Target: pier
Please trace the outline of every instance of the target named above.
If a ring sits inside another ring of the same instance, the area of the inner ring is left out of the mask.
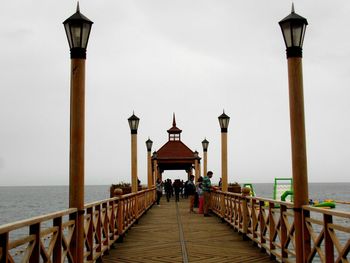
[[[341,211],[313,207],[309,205],[302,69],[302,49],[307,20],[301,16],[296,14],[293,5],[291,14],[279,21],[286,46],[288,68],[292,161],[293,190],[289,190],[293,197],[292,202],[264,198],[250,195],[249,190],[232,192],[229,188],[228,169],[228,127],[230,118],[224,111],[218,118],[221,130],[221,187],[208,187],[204,195],[208,199],[210,214],[203,215],[189,212],[189,199],[167,202],[163,196],[160,206],[156,205],[157,190],[156,181],[163,181],[166,170],[182,170],[198,184],[200,176],[207,176],[207,153],[209,141],[205,138],[202,142],[203,148],[203,167],[202,169],[200,153],[189,148],[181,139],[181,130],[177,126],[174,112],[172,126],[168,131],[168,141],[152,154],[152,142],[149,138],[146,142],[147,152],[147,186],[139,186],[137,151],[137,133],[140,119],[133,113],[129,120],[131,139],[131,176],[129,193],[111,187],[110,198],[84,204],[85,155],[85,72],[86,50],[93,22],[80,13],[79,3],[76,12],[64,22],[66,32],[71,53],[71,83],[69,179],[69,209],[11,223],[0,226],[0,263],[27,262],[81,263],[86,262],[267,262],[349,262],[350,242],[350,213]]]

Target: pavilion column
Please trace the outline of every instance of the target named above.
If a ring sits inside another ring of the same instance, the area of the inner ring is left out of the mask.
[[[199,163],[197,158],[195,161],[195,181],[196,183],[199,177]]]
[[[188,170],[187,171],[188,176],[187,180],[190,180],[190,176],[192,175],[192,167]]]

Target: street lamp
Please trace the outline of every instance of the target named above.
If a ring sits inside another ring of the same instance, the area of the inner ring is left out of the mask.
[[[134,114],[130,117],[128,119],[129,124],[131,132],[131,176],[132,188],[132,192],[137,192],[138,190],[138,186],[137,167],[137,131],[140,119],[133,113]]]
[[[206,138],[202,141],[203,153],[203,175],[205,176],[207,173],[207,152],[209,143],[210,142],[206,140]]]
[[[80,13],[78,3],[76,13],[63,22],[70,49],[71,59],[71,94],[70,117],[70,153],[69,176],[69,207],[78,209],[78,216],[76,228],[77,232],[76,238],[77,246],[76,262],[83,262],[84,258],[84,171],[84,130],[85,108],[85,70],[86,50],[91,28],[93,22]]]
[[[307,254],[308,246],[303,247],[303,242],[309,242],[310,237],[302,232],[303,227],[301,206],[308,204],[308,187],[307,164],[306,144],[305,133],[304,107],[303,92],[302,63],[302,48],[307,21],[305,18],[295,13],[294,8],[293,4],[291,14],[279,22],[285,42],[287,55],[288,67],[289,93],[290,114],[291,132],[292,164],[294,197],[294,209],[295,241],[296,246],[295,249],[297,262],[303,262],[304,255],[303,253]]]
[[[223,112],[218,118],[221,130],[221,150],[222,170],[222,191],[226,192],[227,190],[228,192],[228,172],[227,153],[227,134],[230,117],[226,115],[224,111]]]
[[[287,58],[292,57],[302,57],[302,49],[304,38],[306,27],[308,24],[307,20],[303,17],[295,13],[294,8],[294,4],[292,4],[292,9],[291,14],[286,17],[279,22],[282,32],[284,40],[286,47],[287,54]]]
[[[140,120],[133,112],[133,115],[132,116],[128,118],[129,126],[130,126],[131,134],[137,134],[138,124],[139,126],[139,120]]]
[[[79,3],[78,2],[76,12],[70,17],[63,22],[67,37],[71,53],[71,58],[86,59],[86,50],[88,43],[89,38],[91,29],[93,22],[86,17],[80,13]]]
[[[153,142],[149,137],[148,140],[144,143],[146,143],[147,153],[147,164],[148,176],[148,188],[150,189],[154,184],[152,174],[152,168],[151,153]]]

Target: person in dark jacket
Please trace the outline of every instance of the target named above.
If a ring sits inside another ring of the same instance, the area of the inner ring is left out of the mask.
[[[194,176],[192,175],[190,175],[190,180],[188,182],[186,186],[187,190],[187,192],[189,199],[190,203],[189,208],[190,208],[190,212],[194,212],[193,207],[194,209],[194,201],[196,190],[196,188],[194,184]]]

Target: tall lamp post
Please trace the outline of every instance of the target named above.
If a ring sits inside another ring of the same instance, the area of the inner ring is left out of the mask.
[[[137,167],[137,131],[140,119],[133,113],[134,114],[130,117],[128,119],[129,124],[131,132],[131,176],[132,188],[132,192],[137,192],[138,188],[138,184]]]
[[[152,173],[152,166],[151,153],[153,142],[149,137],[148,140],[144,143],[146,143],[147,153],[147,161],[148,181],[148,189],[155,185],[154,184]]]
[[[291,135],[292,161],[293,182],[294,194],[294,205],[295,245],[296,256],[297,262],[303,262],[309,249],[306,241],[311,237],[303,236],[303,228],[301,207],[308,204],[308,187],[307,164],[306,142],[305,135],[304,105],[303,92],[302,63],[302,48],[306,27],[308,23],[305,18],[295,13],[294,8],[292,4],[292,11],[289,15],[279,22],[286,47],[288,66],[289,94],[290,113]],[[302,246],[305,242],[305,247]],[[306,231],[304,231],[306,236]]]
[[[70,49],[71,63],[71,79],[70,126],[70,147],[69,180],[69,207],[78,209],[78,215],[76,229],[76,244],[73,243],[72,255],[76,260],[76,262],[84,262],[84,129],[85,107],[85,70],[86,50],[91,29],[93,22],[80,13],[79,5],[78,3],[76,12],[63,22]]]
[[[203,155],[203,176],[206,176],[207,172],[207,152],[209,143],[210,142],[206,140],[206,138],[202,141]]]
[[[227,154],[227,134],[230,117],[225,114],[225,112],[218,117],[218,118],[221,129],[221,147],[222,175],[222,191],[227,192],[228,190],[228,173]]]

